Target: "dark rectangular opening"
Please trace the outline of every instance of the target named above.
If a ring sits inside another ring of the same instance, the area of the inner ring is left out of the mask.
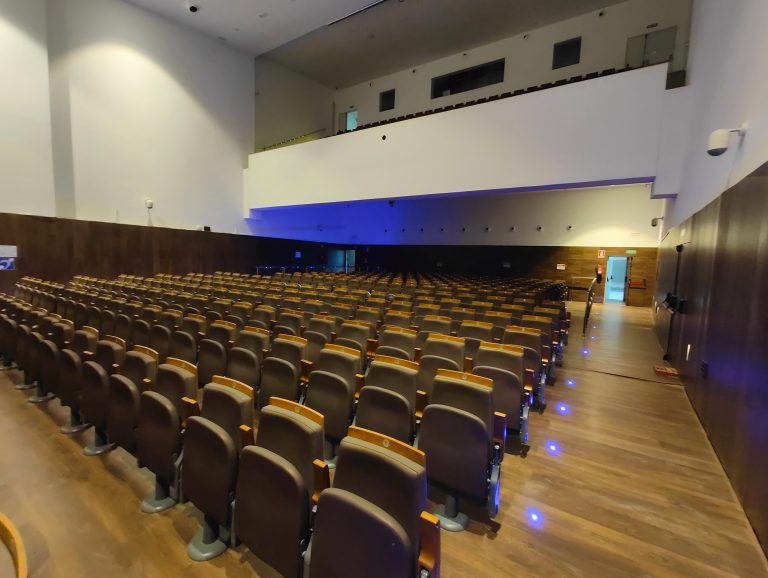
[[[504,78],[505,59],[498,60],[437,77],[432,79],[432,99],[459,93],[503,82]]]
[[[553,70],[580,63],[581,41],[581,37],[574,38],[554,44],[553,57]]]
[[[395,107],[395,89],[391,89],[380,93],[379,104],[379,110],[384,111],[393,110]]]

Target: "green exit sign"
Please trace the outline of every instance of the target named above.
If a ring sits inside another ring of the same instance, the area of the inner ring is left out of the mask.
[[[627,250],[626,249],[626,254],[630,255],[634,255],[637,254],[637,250],[631,249]]]

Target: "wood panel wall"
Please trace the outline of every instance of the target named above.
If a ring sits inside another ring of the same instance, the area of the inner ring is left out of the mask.
[[[63,282],[78,274],[109,278],[125,273],[146,276],[162,273],[184,274],[190,272],[212,273],[217,270],[254,273],[259,266],[272,265],[315,265],[325,263],[327,250],[334,245],[239,235],[118,224],[0,213],[0,245],[17,245],[19,249],[18,268],[16,272],[0,271],[0,290],[8,291],[19,277],[27,275]],[[300,260],[294,257],[296,251],[302,251]]]
[[[674,265],[678,255],[673,247],[681,245],[678,295],[686,299],[684,312],[675,316],[669,341],[670,361],[681,373],[690,399],[765,550],[768,545],[768,163],[668,234],[660,252],[658,299],[662,299],[674,282]],[[657,315],[657,329],[664,347],[669,313],[661,311]]]
[[[632,280],[645,280],[646,289],[631,289],[629,295],[629,305],[650,306],[654,295],[657,260],[657,248],[605,247],[541,247],[519,246],[443,246],[415,245],[411,246],[359,246],[358,265],[372,269],[391,270],[445,272],[469,272],[487,274],[525,276],[568,281],[573,276],[593,276],[595,267],[599,263],[607,270],[607,258],[613,256],[628,256],[626,250],[634,250],[632,270]],[[606,258],[598,259],[598,249],[606,250]],[[557,264],[566,264],[566,270],[557,270]]]

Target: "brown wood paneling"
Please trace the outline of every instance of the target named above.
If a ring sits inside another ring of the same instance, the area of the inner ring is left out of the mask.
[[[768,390],[768,193],[768,163],[704,208],[685,224],[669,233],[674,240],[686,228],[691,242],[685,244],[681,257],[679,295],[686,300],[684,313],[676,318],[670,342],[670,360],[681,373],[690,399],[764,548],[768,545]],[[661,253],[659,271],[667,271],[676,255],[664,248]]]
[[[184,274],[190,272],[212,273],[217,270],[251,273],[260,265],[318,265],[326,262],[326,249],[333,246],[317,243],[185,230],[127,225],[0,213],[0,244],[19,246],[18,270],[14,272],[0,272],[0,290],[8,291],[19,277],[27,275],[63,282],[78,274],[83,274],[112,279],[122,273],[147,276],[162,273]],[[303,252],[301,259],[294,259],[295,250]]]

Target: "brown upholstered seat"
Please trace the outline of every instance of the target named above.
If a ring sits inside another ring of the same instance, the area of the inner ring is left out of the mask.
[[[320,495],[310,551],[305,558],[311,576],[318,578],[350,578],[361,575],[377,577],[399,576],[412,577],[419,575],[418,555],[422,544],[422,513],[427,503],[427,482],[423,453],[407,446],[400,446],[398,442],[358,428],[350,428],[350,435],[342,440],[332,489],[327,490]]]
[[[309,540],[311,501],[314,485],[314,461],[322,460],[323,432],[323,417],[307,408],[273,399],[281,405],[268,405],[263,409],[255,445],[244,448],[242,453],[236,495],[235,530],[237,537],[258,557],[286,577],[297,578],[301,575],[302,554]]]
[[[416,445],[428,455],[427,470],[429,481],[447,490],[446,505],[440,508],[438,515],[441,519],[445,528],[452,531],[459,531],[465,528],[468,521],[467,516],[459,511],[458,500],[460,496],[486,505],[490,516],[494,517],[498,509],[500,470],[500,462],[504,444],[495,440],[496,423],[499,418],[493,411],[493,383],[490,379],[459,372],[440,370],[436,377],[430,403],[424,411]]]
[[[155,386],[153,390],[143,392],[140,397],[139,408],[139,420],[136,430],[136,451],[139,464],[146,467],[156,475],[156,488],[144,501],[141,508],[146,512],[158,512],[173,506],[179,498],[178,487],[177,461],[181,451],[181,438],[182,398],[186,397],[194,399],[197,391],[196,367],[186,362],[169,357],[167,362],[158,367]]]

